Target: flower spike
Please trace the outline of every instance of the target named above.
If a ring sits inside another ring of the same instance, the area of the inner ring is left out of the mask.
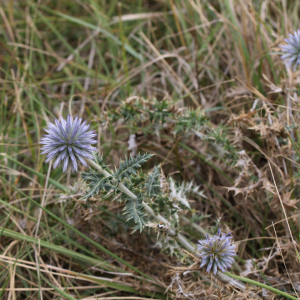
[[[79,163],[86,166],[85,158],[94,160],[92,153],[98,149],[90,145],[97,143],[94,139],[96,132],[89,130],[90,126],[86,124],[86,122],[81,123],[82,119],[77,117],[74,120],[69,114],[66,121],[62,117],[60,121],[55,118],[55,125],[50,122],[45,130],[47,133],[41,140],[40,144],[43,144],[42,150],[42,154],[47,154],[46,163],[53,159],[56,159],[52,167],[55,168],[62,164],[64,173],[67,169],[70,160],[71,164],[72,170],[77,172]]]
[[[284,60],[287,60],[287,65],[290,69],[293,65],[294,66],[293,70],[295,71],[296,69],[300,64],[300,31],[298,28],[298,30],[293,33],[295,34],[291,34],[290,33],[289,38],[285,39],[286,44],[288,45],[280,45],[281,49],[285,54],[280,57]]]
[[[212,271],[215,276],[219,268],[223,273],[227,269],[231,267],[231,266],[234,261],[234,256],[236,255],[235,250],[235,246],[231,242],[232,236],[229,234],[223,234],[219,228],[218,234],[211,237],[207,235],[205,240],[199,240],[199,244],[197,244],[199,255],[202,259],[200,266],[199,268],[206,267],[206,272],[208,273]]]

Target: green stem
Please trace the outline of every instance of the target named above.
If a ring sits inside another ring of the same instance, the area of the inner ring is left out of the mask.
[[[228,272],[222,273],[218,271],[216,278],[220,280],[221,282],[228,283],[240,289],[245,290],[246,287],[242,284],[238,282],[230,280],[228,276],[232,278],[240,280],[269,290],[273,292],[291,299],[300,300],[286,293],[274,288],[256,281],[246,278],[238,276]],[[143,203],[146,211],[157,220],[161,221],[169,226],[169,222],[160,215],[156,215],[152,209],[144,202]],[[194,252],[194,247],[182,236],[179,233],[175,238],[189,251]],[[111,176],[111,174],[109,173],[100,166],[90,159],[86,159],[88,164],[96,169],[106,177]],[[132,199],[137,199],[137,197],[120,182],[118,188]],[[173,235],[173,230],[168,234]]]
[[[255,285],[262,288],[266,289],[280,295],[285,296],[285,297],[290,299],[299,300],[298,296],[297,298],[290,295],[277,289],[267,285],[254,280],[253,280],[236,275],[229,272],[225,272],[225,274],[232,278],[237,279],[244,282]]]
[[[165,218],[160,215],[156,215],[155,213],[150,206],[143,201],[143,204],[146,212],[158,221],[163,223],[169,227],[165,229],[167,229],[167,233],[172,236],[176,239],[182,244],[184,248],[191,252],[195,252],[195,247],[190,244],[182,235],[178,234],[172,229],[170,228],[171,224]],[[92,167],[93,167],[105,176],[107,177],[111,176],[111,174],[105,170],[99,165],[93,161],[89,159],[86,159],[86,162]],[[136,200],[137,196],[133,194],[130,190],[121,183],[119,183],[118,188],[124,193],[132,199]],[[116,182],[116,180],[112,179],[113,182]]]
[[[196,252],[195,251],[195,247],[180,234],[176,234],[174,230],[169,227],[171,226],[170,222],[160,215],[156,215],[152,208],[143,201],[143,204],[146,212],[158,221],[166,225],[166,231],[169,235],[174,237],[185,249],[192,253]],[[245,290],[246,287],[243,284],[232,279],[223,273],[219,272],[216,276],[217,279],[226,284],[227,283],[233,286],[242,290]],[[111,174],[105,170],[99,165],[90,159],[86,159],[86,161],[89,165],[97,170],[102,174],[107,177],[111,176]],[[121,183],[119,183],[118,188],[128,196],[132,199],[137,199],[137,196],[133,194],[130,190]],[[113,183],[117,183],[117,179],[112,179]]]
[[[183,216],[181,216],[181,219],[185,222],[189,224],[195,229],[199,232],[204,236],[206,236],[207,233],[203,228],[196,224],[192,222],[187,218]]]

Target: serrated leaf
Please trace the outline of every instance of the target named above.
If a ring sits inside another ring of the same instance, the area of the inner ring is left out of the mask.
[[[110,168],[105,164],[102,155],[101,157],[95,152],[93,153],[94,159],[94,160],[97,164],[101,166],[102,168],[103,169],[110,173],[111,173]]]
[[[121,161],[119,168],[115,173],[114,175],[117,180],[120,181],[125,177],[129,179],[130,174],[136,174],[136,170],[139,168],[153,156],[153,154],[146,154],[142,155],[138,154],[136,158],[131,156],[130,155],[129,160],[126,156],[124,161]]]
[[[170,194],[171,198],[177,199],[181,204],[190,209],[190,206],[186,195],[190,193],[193,193],[204,198],[206,198],[206,197],[203,193],[203,191],[199,191],[199,186],[195,186],[192,181],[188,183],[182,182],[181,185],[177,186],[176,185],[173,179],[170,176],[169,180],[170,184],[170,189],[171,193]]]
[[[145,225],[145,221],[144,218],[145,216],[144,207],[141,199],[135,199],[137,200],[132,199],[128,199],[127,201],[124,209],[126,214],[128,215],[127,221],[132,219],[136,224],[138,226],[134,228],[136,229],[136,228],[140,229],[141,232]]]
[[[193,110],[192,111],[191,109],[186,111],[185,115],[181,116],[179,116],[175,126],[175,135],[179,133],[183,133],[188,131],[192,129],[198,131],[202,129],[203,128],[208,128],[210,125],[208,120],[205,114],[204,110],[199,109]]]
[[[149,175],[148,180],[146,184],[147,191],[147,195],[150,199],[151,198],[157,195],[160,191],[160,179],[159,181],[160,175],[160,165],[159,165],[155,167],[152,173],[149,173]]]
[[[82,196],[82,199],[88,199],[99,193],[102,190],[107,192],[115,188],[110,182],[111,176],[107,177],[99,173],[92,170],[91,172],[85,173],[81,173],[81,176],[84,181],[88,182],[88,187],[89,185],[90,189],[86,191],[86,194]]]
[[[94,182],[91,184],[89,184],[91,187],[82,198],[84,199],[88,199],[92,197],[96,194],[98,194],[102,186],[103,188],[104,184],[107,180],[107,178],[103,176],[103,177],[96,182]]]
[[[93,181],[94,179],[94,175],[90,173],[86,173],[85,172],[81,173],[81,177],[85,180],[83,181]]]

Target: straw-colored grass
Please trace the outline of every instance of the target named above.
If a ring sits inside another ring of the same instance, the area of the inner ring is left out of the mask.
[[[300,293],[299,224],[299,158],[299,71],[288,70],[280,57],[280,46],[288,34],[298,28],[300,1],[212,0],[148,0],[8,1],[0,0],[0,95],[0,299],[174,299],[281,299],[282,295],[253,284],[253,280],[289,294],[296,299]],[[137,151],[156,154],[143,168],[144,173],[150,172],[160,163],[165,177],[170,175],[179,182],[194,182],[201,187],[204,196],[189,200],[193,210],[181,218],[180,233],[195,244],[205,231],[211,233],[218,226],[232,232],[238,249],[236,262],[230,272],[245,279],[248,284],[245,289],[234,288],[201,271],[184,273],[193,262],[189,254],[170,256],[168,251],[162,252],[156,244],[158,231],[149,229],[131,234],[132,225],[123,214],[123,204],[95,198],[85,204],[81,200],[83,185],[78,174],[63,173],[61,168],[51,170],[40,150],[39,142],[47,122],[70,113],[82,117],[90,122],[98,135],[97,145],[106,163],[113,168],[126,156]],[[204,126],[197,129],[192,117],[203,115]],[[128,150],[130,135],[134,142]],[[187,124],[185,117],[189,112],[191,117]]]

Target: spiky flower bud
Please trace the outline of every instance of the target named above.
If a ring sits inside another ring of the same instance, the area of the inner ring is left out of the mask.
[[[285,39],[286,44],[288,45],[282,45],[280,46],[282,51],[286,53],[280,57],[285,60],[287,60],[287,64],[290,69],[293,65],[294,67],[294,72],[296,69],[300,64],[300,31],[298,28],[298,30],[293,33],[295,34],[289,34],[289,38]]]
[[[87,166],[85,158],[93,159],[92,153],[98,149],[90,145],[97,143],[93,138],[97,135],[93,131],[89,130],[90,126],[86,124],[86,120],[81,124],[82,119],[77,117],[74,119],[69,115],[65,121],[62,117],[60,120],[55,119],[55,125],[50,122],[45,130],[48,133],[42,138],[40,143],[45,145],[42,148],[42,154],[47,154],[47,158],[46,163],[55,158],[56,160],[53,165],[54,168],[61,164],[63,165],[63,171],[66,172],[69,161],[71,161],[72,170],[78,172],[78,163],[80,162],[82,165]]]
[[[212,271],[215,276],[219,268],[223,273],[227,269],[231,267],[231,266],[234,261],[234,256],[236,255],[235,251],[235,247],[231,241],[232,238],[231,233],[227,234],[221,233],[219,228],[218,234],[210,237],[206,234],[206,239],[198,241],[197,248],[198,246],[199,255],[202,259],[200,266],[200,268],[206,266],[206,272],[208,273]]]

